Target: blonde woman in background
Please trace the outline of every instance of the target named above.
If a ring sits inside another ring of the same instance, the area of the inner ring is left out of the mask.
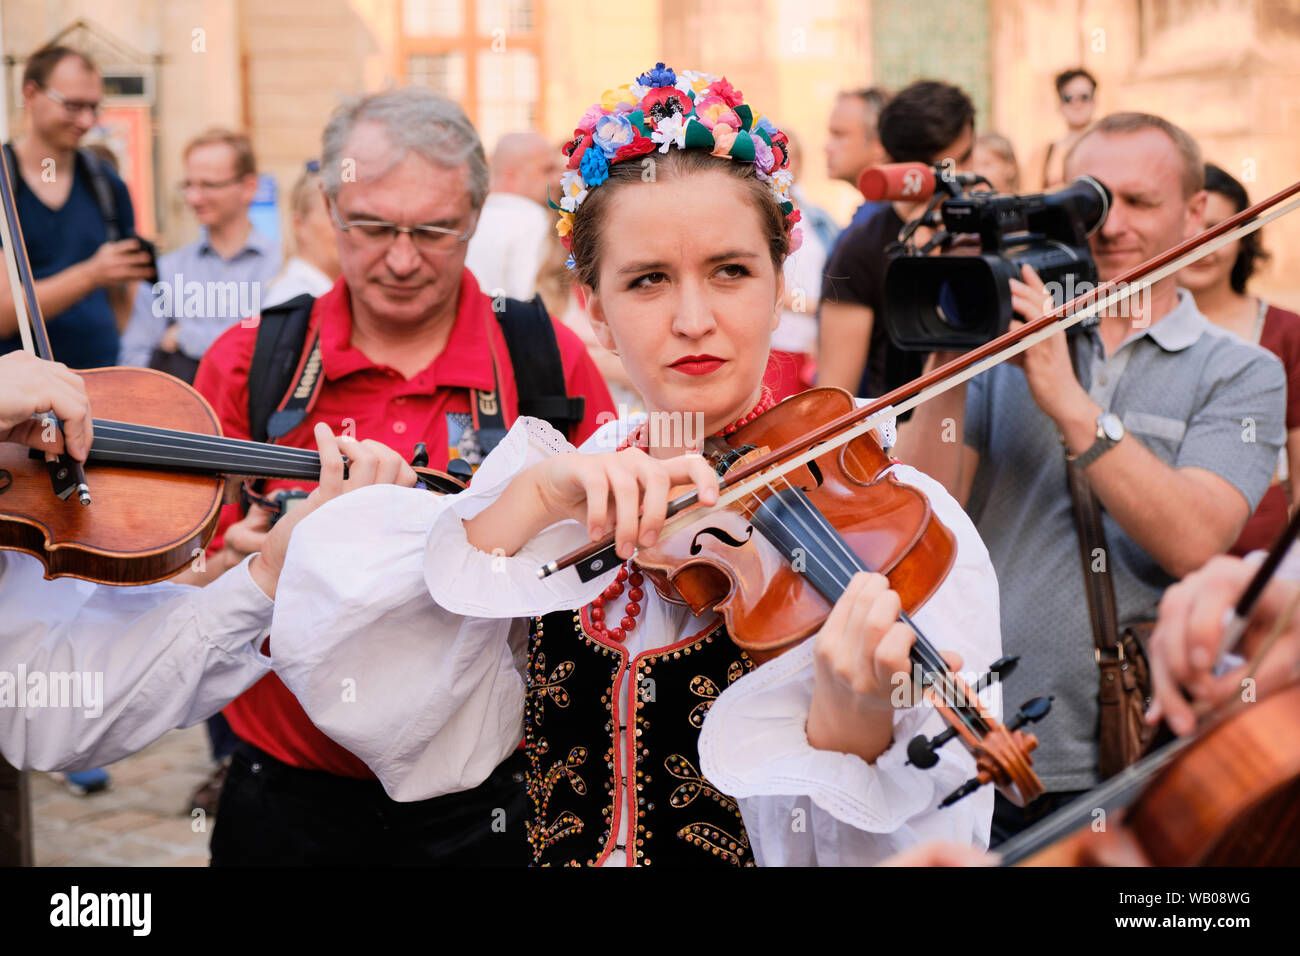
[[[270,282],[263,296],[263,307],[273,306],[303,294],[319,297],[331,288],[341,271],[332,225],[320,187],[320,169],[318,159],[309,160],[290,193],[290,207],[295,253],[286,263],[282,272]]]

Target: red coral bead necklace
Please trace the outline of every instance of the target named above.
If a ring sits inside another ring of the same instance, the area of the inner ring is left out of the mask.
[[[643,608],[644,595],[644,574],[630,558],[617,572],[615,580],[589,605],[588,618],[592,635],[598,639],[622,643],[637,626],[637,618]],[[721,436],[730,435],[757,418],[776,404],[770,389],[764,385],[759,400],[750,412],[721,431]],[[645,424],[635,427],[617,449],[636,448],[644,452],[648,450],[648,438]],[[606,612],[612,610],[611,602],[622,595],[626,588],[628,599],[617,627],[608,627],[607,622],[612,619]]]

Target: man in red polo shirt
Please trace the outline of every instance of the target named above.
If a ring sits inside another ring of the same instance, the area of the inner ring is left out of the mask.
[[[488,188],[488,170],[480,140],[459,106],[426,90],[407,88],[361,98],[338,108],[324,132],[321,187],[335,230],[343,276],[311,308],[303,360],[285,400],[306,416],[277,439],[280,444],[311,448],[314,423],[390,445],[409,459],[417,442],[426,443],[431,467],[445,469],[451,456],[476,464],[494,441],[490,421],[513,422],[520,404],[507,345],[493,305],[464,265],[467,245]],[[474,790],[415,803],[392,802],[362,761],[317,730],[280,680],[270,674],[223,711],[239,741],[223,787],[212,842],[212,864],[469,864],[526,862],[525,794],[517,755]],[[217,411],[226,434],[249,438],[249,376],[258,329],[233,326],[205,354],[195,385]],[[607,388],[577,336],[553,322],[568,396],[585,398],[585,416],[569,437],[577,443],[589,436],[612,403]]]

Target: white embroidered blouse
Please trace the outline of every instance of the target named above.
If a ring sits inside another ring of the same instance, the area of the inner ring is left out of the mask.
[[[521,418],[483,463],[467,491],[449,498],[394,486],[372,486],[332,500],[296,527],[279,583],[273,621],[274,667],[320,729],[367,762],[394,800],[418,800],[477,786],[522,740],[527,618],[586,605],[611,582],[614,570],[584,585],[572,569],[539,581],[537,567],[588,542],[585,526],[566,520],[544,530],[513,556],[483,553],[468,543],[463,523],[493,502],[518,473],[547,457],[573,448],[539,419]],[[704,721],[699,742],[702,773],[717,789],[737,799],[759,865],[868,865],[926,839],[941,838],[987,846],[994,796],[988,786],[943,810],[938,802],[974,774],[974,761],[956,742],[944,747],[938,764],[927,771],[906,765],[906,744],[916,733],[936,734],[947,726],[932,707],[897,710],[893,744],[875,761],[809,747],[804,729],[813,687],[812,639],[748,674],[721,692]],[[964,673],[979,672],[1000,655],[997,582],[987,552],[967,515],[938,483],[906,465],[895,464],[894,476],[926,492],[938,517],[958,539],[954,566],[936,593],[913,617],[936,648],[961,653]],[[647,585],[642,617],[625,642],[630,655],[670,644],[705,629],[715,618],[664,601]],[[631,423],[610,422],[583,444],[582,452],[613,451]],[[1001,715],[996,683],[984,698]],[[605,865],[626,863],[620,850],[606,856]],[[623,813],[624,829],[636,814]]]

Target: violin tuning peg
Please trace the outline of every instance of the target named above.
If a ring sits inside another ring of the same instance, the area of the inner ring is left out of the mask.
[[[923,735],[918,735],[909,742],[907,750],[910,764],[914,765],[921,769],[928,769],[934,766],[939,760],[937,750],[957,735],[957,731],[951,727],[932,738],[927,738]]]
[[[987,673],[978,680],[973,689],[975,693],[979,693],[985,688],[995,682],[1005,681],[1014,671],[1018,663],[1018,656],[1004,656],[991,664]]]
[[[1021,705],[1017,714],[1008,724],[1008,730],[1014,731],[1028,723],[1039,721],[1050,712],[1053,696],[1041,697],[1036,697]]]
[[[917,735],[910,740],[907,749],[908,763],[922,769],[928,769],[937,764],[939,758],[932,745],[931,741],[924,735]]]
[[[941,808],[952,805],[971,793],[975,792],[982,785],[978,778],[973,777],[968,780],[960,787],[947,796],[939,805]]]
[[[418,442],[414,447],[414,453],[411,462],[412,467],[427,467],[429,460],[427,446],[425,442]]]
[[[463,459],[459,458],[455,458],[448,461],[447,472],[460,480],[468,482],[473,476],[473,468]]]

